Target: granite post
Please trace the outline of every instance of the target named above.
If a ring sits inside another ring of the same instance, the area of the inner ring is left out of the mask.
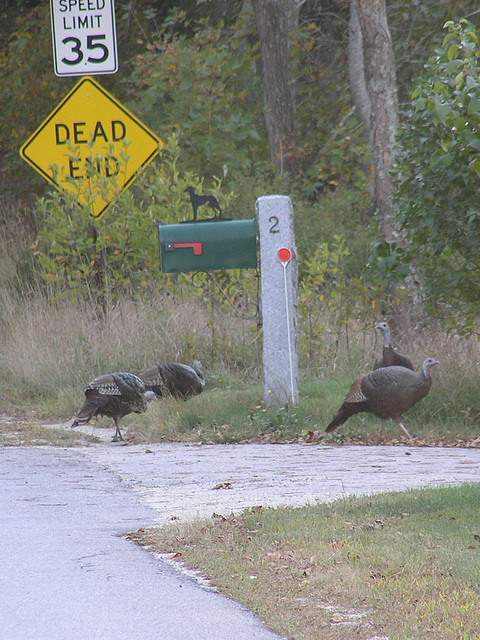
[[[259,197],[256,204],[260,249],[261,279],[261,306],[263,331],[264,398],[267,406],[278,407],[296,403],[298,399],[298,360],[297,337],[298,275],[298,266],[295,242],[292,205],[289,197],[277,195]]]

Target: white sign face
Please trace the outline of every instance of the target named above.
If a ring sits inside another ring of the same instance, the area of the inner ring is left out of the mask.
[[[114,0],[50,0],[54,58],[54,68],[56,76],[66,76],[107,74],[116,73],[118,66],[115,20]]]

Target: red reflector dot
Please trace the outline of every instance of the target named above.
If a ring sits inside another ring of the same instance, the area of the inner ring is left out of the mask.
[[[282,262],[287,262],[291,259],[292,255],[290,250],[288,248],[282,247],[284,248],[280,248],[277,252],[277,255],[278,259]]]

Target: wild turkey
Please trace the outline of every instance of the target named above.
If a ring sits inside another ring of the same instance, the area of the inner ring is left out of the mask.
[[[433,366],[439,364],[435,358],[428,358],[424,361],[421,374],[400,366],[393,366],[381,368],[368,373],[356,380],[348,392],[342,405],[326,429],[326,432],[331,432],[344,423],[352,416],[362,412],[371,413],[383,420],[389,418],[393,419],[403,430],[410,440],[411,436],[401,421],[402,414],[412,407],[429,393],[432,382],[430,372]]]
[[[397,353],[391,345],[390,340],[390,333],[388,324],[385,322],[381,322],[374,327],[382,333],[384,339],[383,354],[376,359],[373,370],[384,367],[391,366],[402,366],[414,371],[414,367],[412,361],[407,357]]]
[[[113,418],[116,428],[113,441],[124,440],[120,430],[120,422],[123,417],[133,412],[142,413],[147,410],[147,402],[155,398],[155,394],[146,390],[142,380],[136,375],[125,372],[118,372],[100,376],[88,384],[85,390],[85,402],[71,426],[73,427],[89,423],[96,415],[103,415]]]
[[[178,398],[185,398],[199,394],[205,389],[205,382],[201,362],[195,361],[192,366],[175,362],[165,362],[142,371],[139,375],[144,384],[146,389],[154,392],[156,396],[161,397],[166,393]]]

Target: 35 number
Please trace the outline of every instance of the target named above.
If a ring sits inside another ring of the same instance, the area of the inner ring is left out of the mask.
[[[87,35],[86,46],[87,51],[100,50],[100,57],[88,56],[87,61],[91,63],[101,63],[108,59],[109,53],[108,48],[103,44],[97,41],[105,40],[106,36],[104,35]],[[68,37],[61,40],[64,45],[71,44],[70,52],[75,55],[75,59],[70,59],[65,57],[61,60],[64,64],[73,66],[81,63],[84,58],[84,54],[82,50],[82,43],[78,38],[72,37]]]

